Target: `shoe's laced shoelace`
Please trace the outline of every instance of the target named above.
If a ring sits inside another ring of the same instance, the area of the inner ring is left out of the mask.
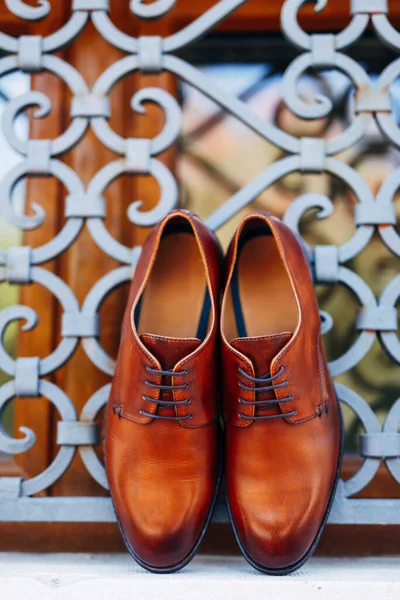
[[[171,407],[191,404],[190,399],[187,399],[179,401],[172,401],[159,399],[155,399],[144,394],[143,399],[149,402],[154,403],[162,407]],[[146,380],[145,383],[148,387],[162,391],[171,392],[188,388],[190,384],[186,383],[179,385],[170,385],[154,384]],[[171,370],[160,370],[147,366],[146,369],[149,373],[166,377],[181,377],[187,375],[188,371],[187,370],[175,372]],[[185,416],[178,416],[180,417],[163,415],[149,413],[141,409],[139,413],[143,416],[158,419],[180,421],[192,419],[193,415],[189,414]]]
[[[288,386],[287,380],[275,385],[273,383],[284,371],[284,367],[281,367],[277,375],[271,376],[270,372],[260,377],[254,377],[246,373],[243,369],[239,367],[240,374],[248,380],[255,384],[260,384],[271,383],[273,384],[261,387],[252,387],[247,385],[242,382],[239,382],[239,386],[246,391],[254,392],[256,394],[263,393]],[[247,406],[255,406],[257,411],[260,412],[271,408],[281,403],[284,403],[293,400],[293,396],[287,396],[287,397],[280,399],[247,401],[242,398],[238,398],[240,403]],[[265,420],[290,417],[297,415],[296,411],[291,411],[293,412],[282,414],[247,416],[241,412],[237,414],[239,417],[247,420]]]

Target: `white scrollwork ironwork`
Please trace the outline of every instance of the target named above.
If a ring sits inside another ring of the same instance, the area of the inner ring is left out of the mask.
[[[5,0],[6,7],[17,16],[22,19],[35,21],[40,20],[46,17],[50,12],[51,8],[49,0],[38,0],[38,6],[34,7],[27,5],[21,0]]]
[[[99,342],[100,326],[97,312],[106,297],[132,277],[142,247],[126,247],[112,236],[103,223],[108,205],[104,195],[112,181],[127,174],[152,176],[159,182],[160,198],[153,210],[142,210],[140,199],[133,199],[126,217],[139,226],[153,225],[178,203],[178,187],[171,171],[156,157],[175,142],[181,130],[182,114],[177,100],[165,91],[151,86],[135,93],[130,104],[136,113],[145,114],[147,102],[158,105],[165,115],[165,125],[153,139],[125,138],[113,130],[110,124],[110,93],[118,82],[133,72],[150,73],[170,72],[205,95],[229,114],[286,154],[267,167],[206,219],[209,226],[215,231],[269,187],[291,173],[329,173],[345,185],[355,198],[354,211],[355,233],[339,247],[304,245],[316,283],[346,286],[356,298],[360,308],[356,326],[358,333],[348,349],[329,364],[333,377],[352,369],[368,353],[377,337],[390,358],[400,363],[400,351],[396,307],[400,297],[400,275],[390,282],[377,300],[366,282],[347,264],[365,250],[376,231],[392,254],[400,258],[400,237],[396,229],[394,199],[400,187],[400,168],[392,173],[375,196],[356,169],[344,163],[339,155],[362,140],[374,120],[385,140],[400,149],[400,128],[393,116],[390,86],[400,77],[400,57],[392,62],[381,74],[374,86],[364,67],[346,55],[348,48],[359,40],[370,24],[382,41],[400,54],[400,35],[390,23],[386,0],[349,0],[351,17],[346,29],[337,33],[308,34],[299,26],[298,13],[309,2],[317,13],[324,10],[328,0],[284,0],[281,15],[282,33],[301,52],[284,73],[282,95],[287,107],[298,117],[313,120],[329,117],[333,108],[331,99],[321,95],[308,100],[299,95],[299,81],[308,69],[344,72],[354,90],[354,112],[346,129],[330,139],[299,138],[260,118],[244,101],[228,93],[198,69],[173,53],[195,42],[248,0],[219,0],[187,26],[164,38],[157,36],[134,37],[119,30],[113,22],[108,0],[74,0],[69,20],[48,37],[26,36],[15,38],[0,32],[0,77],[14,71],[48,71],[62,80],[72,92],[71,120],[62,134],[53,140],[21,140],[15,131],[15,118],[33,106],[33,119],[47,116],[52,108],[49,98],[35,90],[8,103],[1,122],[4,136],[23,161],[9,171],[1,184],[0,208],[4,217],[24,231],[41,227],[47,215],[39,205],[32,205],[33,215],[16,213],[12,196],[17,182],[34,174],[58,179],[67,189],[64,225],[53,239],[37,249],[25,247],[0,250],[0,281],[18,284],[38,283],[55,295],[63,310],[61,341],[50,355],[43,358],[12,358],[6,353],[2,339],[9,323],[24,319],[23,331],[38,326],[36,313],[30,308],[16,305],[0,312],[0,369],[12,378],[0,388],[0,451],[11,455],[28,451],[35,443],[35,432],[21,426],[22,439],[9,437],[1,423],[5,407],[16,397],[32,402],[41,394],[56,406],[60,416],[57,440],[61,448],[51,465],[42,473],[15,486],[18,501],[48,488],[68,469],[77,449],[90,475],[106,490],[108,486],[105,470],[94,448],[99,441],[96,419],[107,402],[110,386],[102,386],[86,403],[79,417],[71,400],[54,384],[42,379],[68,362],[80,342],[87,356],[99,370],[112,376],[115,363]],[[400,510],[397,501],[385,500],[386,512],[378,517],[366,499],[361,509],[352,497],[368,485],[384,460],[395,480],[400,482],[400,398],[393,404],[382,427],[372,409],[360,395],[341,384],[336,384],[338,398],[353,412],[365,431],[360,438],[360,453],[364,460],[356,475],[340,485],[340,499],[333,513],[338,522],[352,522],[355,510],[362,511],[364,522],[400,522]],[[71,289],[58,277],[39,265],[59,256],[71,246],[85,226],[101,251],[121,264],[103,276],[88,293],[81,307]],[[107,68],[90,90],[77,69],[53,54],[74,41],[90,20],[103,38],[127,55]],[[59,159],[77,145],[90,127],[103,145],[120,157],[101,168],[85,188],[78,174]],[[288,209],[283,219],[300,236],[300,221],[308,211],[317,209],[316,219],[326,219],[336,211],[331,199],[321,194],[308,194],[298,197]],[[131,0],[130,9],[137,18],[157,19],[174,8],[176,0]],[[22,20],[35,21],[45,18],[51,9],[48,0],[39,0],[36,6],[28,6],[21,0],[5,0],[6,7]],[[328,333],[335,322],[328,313],[322,313],[322,332]],[[57,498],[43,519],[57,519]],[[102,520],[105,514],[91,515],[92,520]],[[3,497],[0,478],[0,520]]]
[[[164,15],[176,4],[176,0],[156,0],[149,4],[144,4],[143,0],[131,0],[130,5],[131,11],[137,16],[143,19],[153,19],[158,18]]]

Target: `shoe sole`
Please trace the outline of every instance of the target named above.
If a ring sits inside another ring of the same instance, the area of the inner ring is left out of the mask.
[[[264,574],[275,576],[281,576],[288,575],[298,570],[307,562],[314,552],[318,544],[330,514],[333,505],[341,470],[344,446],[344,425],[342,412],[338,398],[336,396],[339,410],[340,424],[340,445],[337,468],[334,482],[324,517],[316,536],[307,552],[301,559],[291,566],[282,568],[271,568],[263,567],[252,559],[245,550],[240,541],[233,520],[227,497],[226,498],[226,504],[230,522],[238,545],[242,554],[248,563],[254,568]]]

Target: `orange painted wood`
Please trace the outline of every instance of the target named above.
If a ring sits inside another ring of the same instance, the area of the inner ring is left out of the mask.
[[[219,31],[252,31],[279,32],[279,18],[283,0],[249,0],[246,4],[239,8],[218,27]],[[314,13],[312,5],[307,6],[301,10],[301,25],[309,31],[316,31],[339,30],[346,26],[350,19],[350,0],[329,0],[327,7],[319,14]],[[217,0],[178,0],[175,7],[163,21],[170,20],[176,30],[195,19],[198,15],[215,4]],[[7,30],[11,35],[20,35],[28,33],[34,33],[38,25],[28,24],[11,14],[2,2],[0,9],[0,27],[3,31]],[[389,0],[389,17],[392,24],[396,27],[400,27],[400,3],[396,0]],[[64,0],[58,0],[52,3],[52,11],[45,21],[50,22],[54,19],[55,7]],[[124,4],[119,0],[111,0],[111,14],[115,13],[115,8]],[[129,14],[123,28],[126,30],[135,19]],[[152,24],[153,30],[158,30],[161,21],[157,21]],[[24,0],[28,4],[35,5],[35,0]],[[53,24],[53,31],[57,28]]]
[[[280,33],[280,14],[284,0],[248,0],[244,5],[238,8],[215,29],[215,31],[234,32],[244,32],[261,31]],[[329,0],[326,8],[319,13],[315,13],[312,4],[306,6],[300,10],[300,22],[303,28],[308,31],[329,31],[342,29],[350,22],[350,0]],[[149,30],[152,35],[159,34],[161,24],[166,21],[170,21],[175,31],[191,22],[201,14],[216,4],[216,0],[177,0],[175,7],[162,19],[149,24]],[[389,0],[389,19],[396,28],[400,25],[400,3],[396,0]],[[123,30],[128,31],[130,21],[128,20]],[[111,8],[115,1],[111,0]]]
[[[0,30],[10,35],[16,36],[25,35],[33,35],[45,33],[48,34],[52,33],[58,29],[60,25],[60,14],[64,15],[63,20],[65,23],[68,13],[63,11],[70,9],[70,3],[63,0],[51,0],[51,12],[44,20],[38,23],[29,22],[19,18],[9,11],[3,0],[0,4]],[[37,0],[24,0],[25,5],[38,6]]]
[[[248,0],[248,2],[239,8],[219,26],[218,30],[229,31],[257,31],[276,32],[280,31],[279,21],[283,0]],[[307,31],[330,30],[339,30],[346,26],[350,20],[350,0],[329,0],[326,8],[320,13],[315,13],[311,4],[301,9],[301,24]],[[178,0],[171,17],[180,25],[191,21],[200,13],[216,3],[212,0],[198,0],[191,2],[184,0]],[[390,20],[395,26],[400,24],[400,3],[396,0],[389,0]]]

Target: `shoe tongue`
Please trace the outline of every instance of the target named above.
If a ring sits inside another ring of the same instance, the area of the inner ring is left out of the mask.
[[[163,369],[173,369],[176,364],[182,359],[190,354],[201,345],[201,340],[197,338],[178,338],[162,336],[158,336],[153,334],[141,334],[140,338],[142,342],[151,353],[154,356],[158,359]]]
[[[274,334],[266,336],[236,338],[231,343],[232,347],[239,351],[252,361],[254,367],[256,376],[261,376],[269,372],[271,363],[273,359],[288,342],[291,338],[293,334],[289,332],[285,332],[280,334]]]

